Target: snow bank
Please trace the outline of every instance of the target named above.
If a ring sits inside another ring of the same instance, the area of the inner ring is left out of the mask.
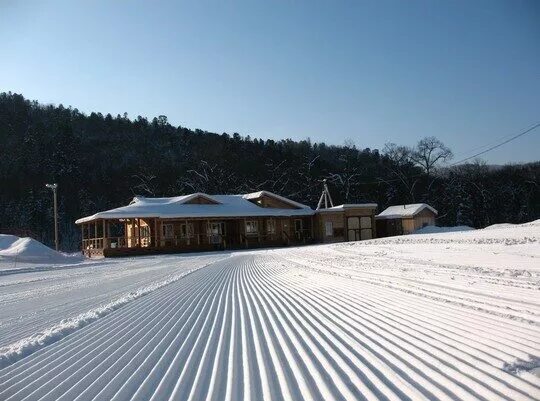
[[[431,226],[427,226],[422,228],[415,231],[414,234],[427,234],[442,233],[455,232],[468,231],[475,230],[474,228],[467,226],[461,226],[445,227]]]
[[[3,258],[15,260],[19,262],[46,263],[62,263],[72,259],[73,257],[56,251],[31,238],[19,238],[15,236],[2,236],[0,239],[0,259]],[[9,238],[2,238],[4,237],[11,237]]]
[[[540,243],[540,220],[530,222],[521,224],[499,224],[482,229],[473,230],[469,229],[458,231],[454,228],[441,228],[444,230],[435,232],[425,231],[417,231],[409,235],[405,235],[379,238],[363,241],[339,243],[334,245],[336,247],[360,247],[385,244],[453,244],[506,245],[525,245],[535,243]],[[425,227],[429,230],[437,230],[437,227]]]
[[[540,229],[540,219],[526,223],[521,224],[503,223],[495,224],[485,227],[484,230],[490,230],[507,229],[523,227],[539,227]]]
[[[163,287],[177,281],[191,273],[205,266],[202,266],[170,277],[165,280],[157,282],[130,292],[117,299],[71,318],[63,320],[49,328],[4,347],[0,347],[0,370],[46,346],[56,342],[71,333],[107,315],[132,301]]]

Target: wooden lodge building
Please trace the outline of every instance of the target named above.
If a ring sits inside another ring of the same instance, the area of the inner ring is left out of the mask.
[[[435,220],[438,213],[434,208],[427,204],[422,203],[412,204],[391,206],[376,216],[376,227],[378,237],[383,237],[410,234],[417,230],[427,226],[435,226]]]
[[[199,193],[168,198],[155,198],[135,197],[129,205],[102,212],[76,220],[82,231],[82,251],[87,256],[118,256],[160,253],[167,253],[295,245],[319,242],[335,242],[375,238],[375,217],[376,204],[349,204],[315,210],[305,205],[267,191],[239,195],[210,195]]]

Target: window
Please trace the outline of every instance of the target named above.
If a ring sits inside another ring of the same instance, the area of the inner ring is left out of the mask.
[[[267,234],[275,234],[276,230],[275,220],[271,219],[269,219],[268,221],[267,219],[266,230]]]
[[[192,234],[194,233],[193,228],[193,224],[191,223],[182,223],[180,226],[180,233],[182,238],[191,238],[195,235]]]
[[[360,235],[360,239],[363,240],[372,239],[372,221],[371,217],[364,216],[366,217],[360,217],[361,230]]]
[[[147,226],[141,226],[140,229],[140,236],[143,237],[149,237],[150,235],[150,228]]]
[[[359,239],[363,240],[372,239],[372,233],[371,229],[362,229],[361,232],[361,238]]]
[[[327,222],[325,222],[325,235],[328,236],[333,236],[333,223],[329,221]]]
[[[295,231],[297,232],[301,232],[303,229],[303,223],[301,219],[295,219],[294,222]]]
[[[246,235],[257,235],[258,233],[258,221],[250,220],[251,221],[246,221],[245,224]]]
[[[151,241],[150,236],[151,235],[149,226],[141,226],[140,229],[140,234],[141,242],[140,240],[141,246],[145,247],[149,246]]]
[[[371,228],[372,224],[371,217],[361,217],[361,222],[360,220],[361,228],[364,229]]]
[[[162,229],[162,234],[163,238],[168,239],[173,238],[174,236],[174,229],[173,224],[163,224]]]

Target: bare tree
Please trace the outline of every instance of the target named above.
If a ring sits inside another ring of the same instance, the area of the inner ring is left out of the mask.
[[[408,196],[411,202],[415,202],[415,197],[414,190],[419,180],[417,176],[408,174],[413,162],[411,158],[412,150],[407,147],[397,145],[394,143],[386,143],[382,153],[389,158],[393,163],[385,167],[391,172],[391,173],[405,188],[407,190]],[[390,185],[391,184],[387,180],[381,179],[381,181],[385,182]]]
[[[414,149],[412,149],[409,156],[412,161],[423,168],[428,176],[430,176],[434,168],[441,162],[447,161],[452,159],[453,155],[452,151],[443,144],[445,143],[434,137],[427,137],[420,140]]]
[[[236,176],[231,170],[227,168],[214,163],[210,163],[202,159],[193,169],[187,170],[185,175],[180,178],[177,182],[176,189],[183,193],[187,191],[192,192],[200,192],[212,194],[238,193],[241,189]]]
[[[137,195],[146,195],[155,196],[157,191],[157,184],[154,180],[157,178],[154,174],[147,172],[142,171],[136,174],[131,177],[137,180],[137,184],[132,187],[132,192]]]
[[[402,166],[410,162],[411,158],[410,159],[411,153],[411,149],[405,146],[396,145],[395,143],[386,143],[384,147],[382,153],[391,159],[395,164]]]

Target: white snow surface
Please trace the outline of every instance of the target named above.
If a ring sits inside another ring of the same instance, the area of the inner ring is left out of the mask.
[[[17,267],[22,268],[25,263],[75,263],[82,260],[82,255],[70,255],[56,251],[46,246],[40,242],[29,237],[21,238],[10,235],[0,235],[0,273],[7,268],[11,268],[16,269]]]
[[[480,230],[403,236],[368,241],[267,250],[105,260],[49,270],[4,274],[0,279],[0,338],[6,362],[0,372],[0,400],[462,400],[540,400],[540,221],[525,224]],[[62,322],[76,322],[65,331],[57,330],[51,338],[14,352],[17,344],[55,329]]]
[[[443,233],[454,232],[469,231],[474,230],[474,228],[467,226],[462,225],[464,226],[449,226],[445,227],[433,226],[427,226],[419,229],[414,232],[414,234],[428,234]]]

